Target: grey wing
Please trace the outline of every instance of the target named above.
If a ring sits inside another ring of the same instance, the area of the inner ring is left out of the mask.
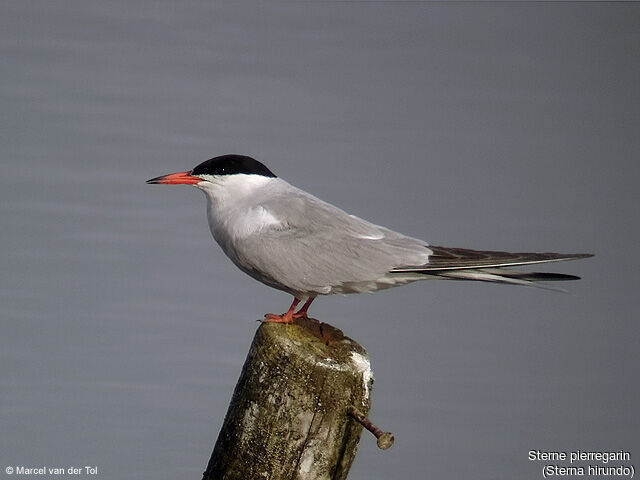
[[[281,223],[268,227],[238,241],[236,249],[240,262],[248,272],[266,283],[293,293],[347,293],[369,291],[426,278],[440,278],[497,282],[527,285],[546,280],[571,280],[579,277],[555,273],[517,272],[508,271],[505,267],[562,261],[588,257],[592,254],[520,253],[488,251],[432,246],[421,240],[412,238],[360,219],[287,184],[290,188],[267,195],[261,205]]]
[[[236,250],[247,257],[241,261],[252,269],[261,273],[264,282],[283,286],[290,292],[304,292],[329,293],[333,290],[344,293],[341,286],[358,283],[375,282],[399,265],[424,264],[431,252],[423,241],[402,235],[349,214],[304,192],[295,189],[284,195],[269,196],[261,205],[277,218],[281,219],[283,223],[262,230],[241,240]]]

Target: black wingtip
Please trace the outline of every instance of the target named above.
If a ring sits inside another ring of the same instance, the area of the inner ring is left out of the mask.
[[[519,278],[527,280],[536,281],[566,281],[579,280],[582,278],[574,275],[557,273],[541,272],[523,273]]]

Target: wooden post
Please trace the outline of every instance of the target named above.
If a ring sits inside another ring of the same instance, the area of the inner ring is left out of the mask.
[[[271,479],[338,480],[345,479],[354,458],[362,427],[351,413],[354,408],[366,416],[370,407],[370,393],[373,380],[367,352],[356,342],[344,336],[340,330],[312,319],[299,319],[293,324],[263,323],[257,330],[206,471],[202,480],[236,480]]]

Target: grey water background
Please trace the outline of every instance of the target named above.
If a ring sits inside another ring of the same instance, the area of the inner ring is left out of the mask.
[[[263,313],[285,311],[291,299],[239,273],[209,237],[202,194],[187,187],[145,186],[148,177],[189,169],[211,156],[232,152],[255,156],[288,181],[364,218],[436,244],[484,249],[597,253],[594,259],[551,266],[550,270],[581,275],[583,280],[563,285],[570,293],[462,282],[424,282],[372,295],[320,298],[310,312],[340,328],[369,349],[376,379],[371,419],[396,435],[396,446],[384,453],[364,434],[350,478],[541,478],[542,464],[527,461],[527,450],[628,450],[639,467],[638,188],[640,49],[640,5],[631,3],[482,3],[346,2],[308,3],[15,1],[0,5],[1,119],[0,222],[0,463],[4,466],[98,466],[100,479],[198,478],[205,467],[256,326]]]

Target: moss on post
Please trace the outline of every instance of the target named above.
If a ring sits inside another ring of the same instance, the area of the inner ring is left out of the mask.
[[[366,416],[370,407],[369,395],[373,379],[367,353],[359,344],[345,336],[338,329],[311,319],[301,319],[292,324],[263,323],[258,329],[255,336],[206,471],[202,480],[302,479],[324,480],[345,479],[354,458],[362,426],[348,415],[349,407],[355,407]]]

